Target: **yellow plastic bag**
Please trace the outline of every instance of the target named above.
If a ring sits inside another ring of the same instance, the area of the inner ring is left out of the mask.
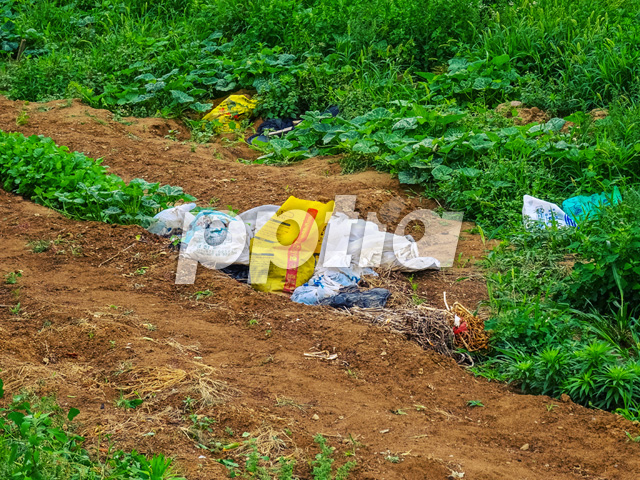
[[[326,203],[298,199],[291,196],[276,213],[256,234],[252,241],[251,250],[250,275],[252,286],[257,290],[268,292],[284,292],[289,293],[308,281],[314,273],[317,257],[320,251],[325,228],[334,209],[334,201]]]
[[[222,131],[230,131],[229,123],[233,121],[238,121],[250,117],[257,104],[257,101],[250,99],[244,95],[230,95],[209,113],[203,117],[203,120],[210,121],[216,119],[223,124]]]

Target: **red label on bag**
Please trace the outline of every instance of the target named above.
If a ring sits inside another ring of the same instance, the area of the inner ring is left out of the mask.
[[[284,283],[283,292],[292,293],[296,287],[298,270],[302,245],[307,239],[313,227],[313,225],[318,214],[318,209],[308,209],[300,228],[300,232],[295,242],[288,248],[287,270]]]

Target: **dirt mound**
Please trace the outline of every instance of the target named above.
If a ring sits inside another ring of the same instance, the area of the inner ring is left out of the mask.
[[[518,101],[513,101],[506,103],[500,104],[496,109],[497,112],[502,114],[508,118],[514,118],[514,123],[517,125],[526,125],[532,123],[545,123],[550,119],[549,115],[537,107],[528,108],[524,106],[522,102]]]
[[[107,447],[104,434],[109,434],[118,447],[175,455],[189,480],[227,478],[226,469],[215,460],[232,454],[198,449],[196,444],[241,441],[243,432],[251,432],[263,453],[297,457],[300,478],[310,478],[306,461],[316,453],[312,437],[321,432],[337,450],[338,464],[354,457],[358,464],[352,479],[437,479],[464,472],[464,478],[493,480],[500,478],[635,479],[640,468],[636,445],[627,441],[625,430],[637,435],[637,427],[617,416],[547,397],[520,395],[508,386],[473,377],[451,359],[426,351],[406,338],[331,309],[294,304],[285,296],[259,293],[219,272],[200,269],[194,285],[174,285],[177,257],[164,241],[139,228],[74,221],[0,190],[0,245],[0,273],[23,270],[16,285],[0,284],[0,365],[8,394],[25,386],[41,394],[55,393],[62,406],[79,408],[80,432],[98,452]],[[104,158],[111,171],[129,179],[137,176],[178,185],[202,199],[219,198],[218,203],[243,210],[264,203],[280,203],[291,194],[327,201],[335,194],[359,194],[359,211],[385,212],[389,222],[420,203],[418,197],[410,198],[390,176],[368,171],[354,176],[340,176],[338,165],[320,158],[283,168],[246,165],[235,160],[257,154],[243,144],[195,146],[159,136],[151,131],[114,121],[109,112],[92,110],[75,102],[64,108],[65,102],[26,106],[0,98],[0,128],[47,135],[73,149]],[[442,307],[442,293],[472,309],[488,295],[473,261],[485,252],[479,237],[464,232],[454,268],[416,275],[417,291],[432,307]],[[116,407],[122,392],[126,399],[145,398],[135,411]],[[17,127],[15,120],[22,107],[29,110],[29,124]],[[150,118],[155,123],[175,131],[176,123]],[[34,254],[31,242],[37,242],[45,251]],[[469,407],[470,400],[481,401],[484,407]]]

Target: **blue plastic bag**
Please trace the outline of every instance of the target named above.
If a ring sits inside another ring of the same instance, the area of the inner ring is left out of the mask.
[[[561,208],[577,223],[597,217],[601,208],[605,206],[618,205],[622,200],[619,188],[614,186],[613,193],[609,194],[605,193],[596,194],[589,196],[575,196],[564,201]]]

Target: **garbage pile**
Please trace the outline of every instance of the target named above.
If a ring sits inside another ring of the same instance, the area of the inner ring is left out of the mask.
[[[558,227],[576,227],[585,221],[597,218],[602,207],[618,205],[622,200],[618,187],[614,187],[611,194],[603,193],[586,196],[576,196],[563,201],[562,208],[555,204],[527,195],[523,196],[523,221],[528,229],[541,228],[548,228],[554,225]]]
[[[252,99],[245,95],[240,95],[234,94],[229,96],[202,118],[206,121],[216,121],[221,124],[223,133],[231,131],[230,124],[251,117],[253,111],[257,105],[257,101]]]
[[[374,222],[350,218],[343,212],[334,212],[334,201],[325,203],[299,199],[292,196],[282,205],[263,205],[236,215],[215,210],[199,209],[193,203],[172,208],[158,213],[148,229],[152,233],[168,237],[181,238],[180,258],[189,265],[199,264],[222,271],[260,291],[289,293],[294,302],[312,305],[329,305],[336,308],[384,308],[391,292],[384,288],[365,289],[359,286],[362,277],[377,275],[373,267],[396,271],[412,272],[429,269],[440,269],[440,263],[436,258],[420,256],[417,244],[411,236],[402,236],[382,231]]]
[[[252,96],[240,91],[232,94],[223,99],[220,103],[204,116],[201,120],[212,122],[216,122],[220,127],[220,131],[224,133],[232,131],[235,123],[247,119],[251,119],[254,115],[254,111],[258,105],[258,101],[250,97]],[[256,133],[245,140],[250,145],[258,145],[259,142],[268,143],[272,138],[281,137],[295,128],[303,120],[292,118],[270,118],[263,121],[258,120],[256,123]],[[340,113],[338,106],[330,106],[322,114],[336,116]]]
[[[441,269],[438,259],[420,254],[417,243],[412,237],[388,233],[374,222],[356,218],[337,209],[333,201],[325,203],[292,197],[281,205],[263,205],[238,214],[198,208],[194,202],[159,212],[148,229],[151,233],[171,238],[181,244],[176,283],[193,283],[198,265],[219,270],[259,291],[289,294],[292,301],[310,305],[327,305],[404,334],[424,347],[452,357],[460,364],[473,365],[471,355],[455,350],[461,348],[471,351],[487,347],[487,334],[484,330],[484,322],[458,304],[454,304],[454,310],[439,310],[410,302],[391,308],[384,308],[392,296],[391,289],[399,285],[388,283],[390,273]],[[203,120],[216,120],[227,131],[231,122],[249,117],[257,104],[244,95],[231,95],[205,116]],[[247,142],[267,142],[292,130],[301,121],[286,118],[268,120],[259,125],[256,132]],[[330,107],[326,113],[336,116],[339,112],[337,107]],[[381,279],[373,268],[378,268],[384,275]]]

